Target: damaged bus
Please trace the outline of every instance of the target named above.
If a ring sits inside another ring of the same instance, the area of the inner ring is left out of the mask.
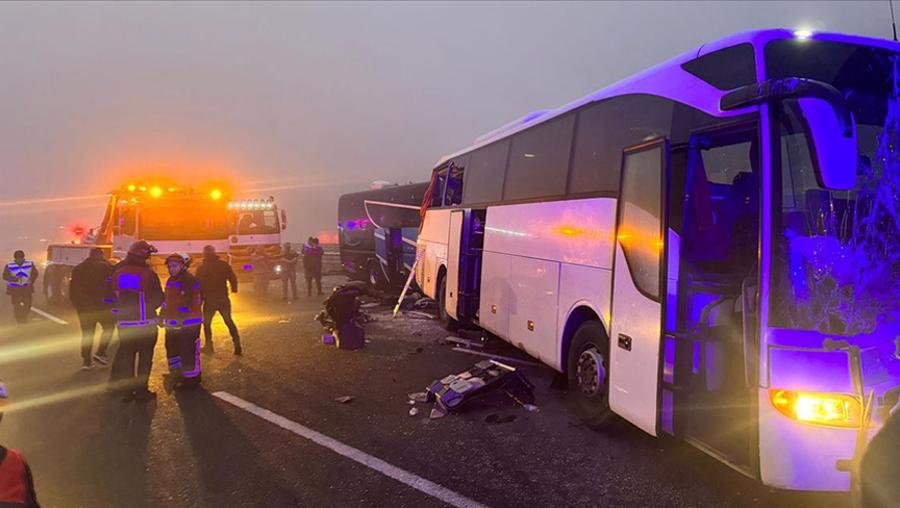
[[[472,146],[442,158],[432,172],[417,249],[416,281],[437,302],[444,325],[476,324],[524,350],[567,377],[573,410],[598,425],[616,414],[650,434],[677,436],[765,485],[788,489],[846,491],[866,445],[897,401],[900,372],[900,96],[897,86],[900,44],[858,37],[773,30],[736,35],[713,42],[559,109],[539,111],[480,137]]]

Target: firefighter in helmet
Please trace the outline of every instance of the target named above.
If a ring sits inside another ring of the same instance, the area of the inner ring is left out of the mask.
[[[192,260],[187,253],[174,253],[167,257],[166,264],[170,276],[165,285],[165,297],[160,318],[165,330],[165,343],[170,374],[166,386],[177,388],[198,386],[201,380],[201,373],[199,353],[200,349],[200,331],[202,323],[201,294],[198,280],[187,270]]]
[[[156,398],[156,394],[148,389],[149,374],[151,370],[153,353],[158,338],[157,323],[157,310],[163,302],[163,292],[159,278],[147,263],[151,255],[157,250],[145,241],[137,241],[130,246],[125,260],[118,264],[113,275],[113,309],[119,336],[119,346],[113,361],[110,378],[110,390],[121,394],[126,402],[131,400],[146,401]]]

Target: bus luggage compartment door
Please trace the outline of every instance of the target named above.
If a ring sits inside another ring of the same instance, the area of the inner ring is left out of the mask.
[[[459,319],[458,313],[459,291],[459,272],[461,248],[461,239],[465,214],[465,210],[452,210],[450,217],[448,255],[447,279],[445,300],[446,304],[446,311],[448,315],[455,319]]]
[[[659,140],[624,150],[617,221],[613,280],[610,349],[610,407],[617,413],[651,435],[657,435],[658,419],[659,367],[662,319],[662,286],[661,281],[665,280],[665,268],[662,262],[664,251],[663,193],[668,151],[666,140]]]

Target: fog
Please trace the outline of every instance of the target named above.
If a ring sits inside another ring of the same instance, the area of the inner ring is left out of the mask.
[[[275,196],[288,210],[290,239],[334,231],[337,196],[366,188],[372,180],[424,181],[437,158],[468,145],[474,138],[528,112],[561,105],[703,43],[731,33],[760,28],[798,27],[890,38],[891,28],[888,2],[780,2],[401,3],[0,3],[0,234],[0,256],[20,246],[43,258],[44,241],[70,240],[72,225],[94,226],[100,222],[105,192],[131,178],[159,174],[189,182],[227,178],[241,195]]]

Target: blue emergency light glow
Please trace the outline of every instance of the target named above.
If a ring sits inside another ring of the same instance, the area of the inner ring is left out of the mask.
[[[120,274],[118,280],[118,285],[120,289],[126,289],[137,290],[141,289],[141,279],[139,275],[135,274]]]

